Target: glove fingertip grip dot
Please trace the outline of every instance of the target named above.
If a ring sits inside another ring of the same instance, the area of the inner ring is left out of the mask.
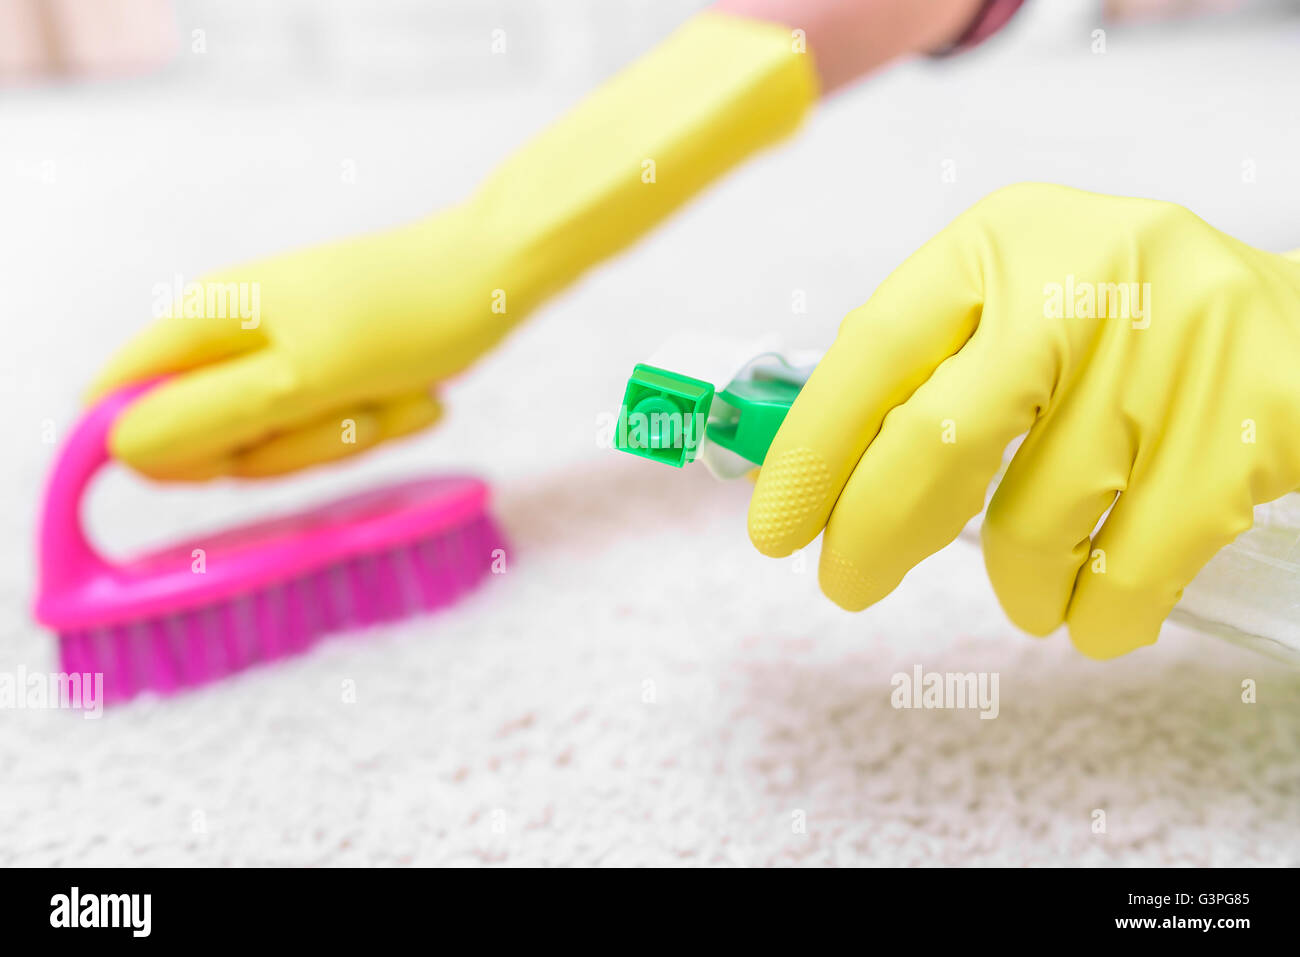
[[[819,573],[819,582],[824,594],[839,606],[850,611],[860,611],[872,604],[874,595],[872,582],[853,560],[833,549],[823,548]]]
[[[825,504],[831,485],[830,471],[819,454],[808,448],[796,448],[784,452],[773,461],[764,463],[756,490],[750,505],[748,524],[751,541],[761,553],[775,557],[785,556],[811,539],[812,535],[803,536],[810,516]]]

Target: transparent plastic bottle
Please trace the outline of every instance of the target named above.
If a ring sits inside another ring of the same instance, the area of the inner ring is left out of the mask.
[[[1216,554],[1184,592],[1170,619],[1281,659],[1300,665],[1300,494],[1293,493],[1254,509],[1254,526]]]

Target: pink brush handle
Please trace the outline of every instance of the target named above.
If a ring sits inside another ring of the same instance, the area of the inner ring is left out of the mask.
[[[43,592],[71,586],[111,567],[87,540],[81,520],[81,504],[85,491],[94,475],[109,461],[108,437],[113,424],[126,406],[138,396],[154,386],[160,379],[125,387],[100,400],[79,422],[62,449],[46,487],[39,532],[41,588]]]

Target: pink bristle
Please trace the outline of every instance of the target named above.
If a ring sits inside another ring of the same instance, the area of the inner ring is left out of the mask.
[[[195,617],[195,629],[192,633],[201,644],[199,660],[203,661],[202,670],[206,676],[204,680],[212,680],[228,674],[228,655],[222,632],[218,607],[208,606],[194,610],[191,614]]]
[[[352,599],[357,612],[357,620],[359,624],[368,626],[386,620],[388,611],[384,603],[384,596],[378,567],[373,555],[365,555],[348,562],[348,581],[352,591]]]
[[[188,686],[188,665],[186,657],[185,637],[181,615],[171,615],[162,620],[165,646],[173,677],[172,691],[178,691]]]
[[[275,660],[287,652],[284,642],[285,637],[281,622],[280,594],[279,589],[267,589],[259,592],[252,596],[252,616],[251,623],[253,646],[252,659],[257,660]]]
[[[141,629],[137,639],[139,653],[136,659],[141,663],[142,683],[163,693],[175,692],[180,683],[179,664],[176,659],[168,621],[163,619],[152,619]]]
[[[60,634],[60,666],[63,672],[70,674],[87,670],[85,666],[91,657],[86,647],[88,640],[88,636],[85,630],[77,631]]]
[[[242,668],[241,633],[238,600],[215,603],[212,607],[211,632],[216,638],[215,646],[219,652],[217,659],[217,667],[220,674],[227,675],[234,673]]]
[[[201,659],[196,660],[195,653],[200,650],[196,647],[191,634],[190,614],[182,613],[174,616],[171,621],[172,643],[178,665],[180,684],[182,688],[192,687],[196,683],[196,673],[202,666]]]
[[[173,645],[176,655],[182,687],[191,687],[199,683],[199,674],[205,663],[202,646],[196,643],[193,632],[192,613],[179,613],[173,617],[172,623]]]
[[[464,592],[470,580],[468,570],[465,566],[466,550],[465,531],[461,530],[456,536],[447,536],[431,542],[439,575],[447,583],[448,601]]]
[[[82,667],[82,671],[103,672],[108,671],[112,660],[111,629],[105,628],[92,629],[87,631],[83,647],[85,654]],[[105,690],[107,694],[107,677],[105,683]]]
[[[264,647],[260,639],[258,608],[261,591],[251,591],[235,600],[237,622],[240,630],[237,645],[240,650],[240,656],[236,670],[240,670],[268,656],[268,649]]]
[[[225,672],[222,666],[222,649],[215,630],[216,614],[213,608],[195,609],[186,615],[187,623],[187,635],[195,683],[202,683],[221,677]]]
[[[465,534],[465,552],[463,566],[464,571],[475,581],[479,580],[488,569],[491,562],[491,551],[496,545],[495,533],[491,524],[480,519],[467,528]]]
[[[240,656],[235,670],[241,670],[268,656],[268,650],[260,641],[258,610],[260,591],[251,591],[234,600],[236,617],[239,633],[237,644]]]
[[[132,651],[130,640],[132,630],[129,626],[119,625],[108,629],[106,641],[109,651],[107,658],[109,666],[105,668],[105,689],[106,699],[125,699],[134,695],[137,689]]]
[[[260,593],[260,607],[265,611],[257,616],[259,645],[272,658],[278,659],[290,654],[284,591],[284,584]]]
[[[65,672],[104,673],[105,702],[124,701],[147,689],[163,693],[206,683],[260,662],[300,652],[312,646],[320,635],[350,627],[398,619],[421,609],[430,611],[446,605],[489,573],[492,549],[500,546],[501,535],[490,520],[484,517],[435,537],[329,566],[284,584],[166,617],[60,634],[60,662]]]
[[[478,580],[491,563],[491,550],[494,546],[491,541],[491,526],[484,518],[480,518],[470,525],[464,532],[463,556],[456,564],[458,577],[463,585],[471,588]]]
[[[410,569],[410,578],[416,592],[420,607],[427,610],[434,607],[436,583],[428,574],[417,543],[408,545],[403,550],[406,557],[406,563]]]
[[[365,588],[360,576],[360,570],[355,563],[349,561],[340,565],[333,595],[348,609],[344,620],[350,626],[363,626],[369,623],[369,607],[365,597]]]
[[[146,619],[135,622],[129,626],[125,644],[129,658],[133,684],[136,690],[154,687],[156,681],[161,680],[162,675],[155,675],[155,657],[151,648],[152,628],[152,620]]]
[[[469,580],[469,571],[466,567],[466,530],[462,530],[454,538],[450,536],[439,539],[431,543],[436,557],[436,565],[440,574],[450,583],[452,596],[460,594]]]
[[[65,674],[74,674],[91,675],[103,671],[91,641],[91,634],[87,629],[61,635],[60,667]]]
[[[344,566],[344,574],[349,589],[348,598],[355,613],[355,624],[364,625],[373,624],[379,618],[374,599],[374,581],[372,568],[368,568],[364,559],[354,558]]]
[[[316,587],[316,574],[307,574],[294,580],[290,593],[290,621],[299,621],[301,629],[301,644],[298,650],[306,650],[313,642],[313,635],[320,627],[320,612]]]
[[[467,585],[477,580],[479,576],[481,552],[483,543],[482,529],[475,523],[462,530],[454,542],[448,542],[449,556],[453,563],[458,581]]]
[[[323,606],[323,596],[325,577],[321,572],[317,571],[299,578],[298,585],[304,616],[304,624],[308,646],[315,642],[317,636],[327,630],[326,617],[326,610]]]
[[[213,663],[211,643],[205,639],[206,635],[203,626],[203,618],[196,612],[188,612],[179,616],[177,628],[179,637],[178,645],[183,675],[183,684],[187,687],[199,686],[217,676]]]
[[[411,552],[418,575],[424,600],[424,607],[429,610],[435,609],[446,603],[454,593],[454,583],[443,571],[438,562],[436,551],[431,542],[423,541],[412,546]]]
[[[148,619],[135,622],[128,626],[124,645],[129,660],[132,684],[137,689],[141,689],[151,687],[153,675],[153,659],[149,651],[147,637],[150,631],[150,623]]]
[[[406,615],[407,609],[403,597],[400,578],[390,553],[384,552],[373,555],[373,563],[376,577],[377,599],[382,620],[387,621],[397,620]]]
[[[393,549],[389,554],[389,558],[401,596],[403,608],[413,611],[420,609],[423,605],[417,570],[414,565],[410,546]]]
[[[463,584],[468,587],[474,587],[490,569],[493,558],[492,551],[500,545],[500,535],[494,524],[485,516],[481,516],[464,530],[461,535],[460,553],[456,562],[457,572]]]
[[[391,582],[385,580],[386,576],[385,568],[378,555],[368,555],[361,558],[362,578],[367,587],[367,595],[372,621],[378,623],[390,621],[400,616],[400,611],[391,588]]]
[[[356,617],[348,580],[346,564],[336,564],[322,571],[320,594],[322,602],[324,629],[332,632],[343,628],[356,621]]]
[[[150,620],[136,621],[124,629],[126,633],[120,644],[129,663],[130,684],[133,694],[142,689],[153,687],[155,681],[153,656],[149,651]]]
[[[177,625],[179,655],[183,672],[183,682],[186,687],[193,687],[203,684],[216,676],[212,663],[213,651],[204,627],[204,619],[198,610],[185,612],[178,616]]]
[[[304,585],[302,581],[297,580],[287,583],[284,592],[284,624],[285,632],[284,645],[288,653],[297,653],[306,649],[310,643],[310,626],[308,610],[304,602]]]

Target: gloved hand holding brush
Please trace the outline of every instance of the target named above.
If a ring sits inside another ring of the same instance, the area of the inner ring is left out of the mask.
[[[465,204],[407,227],[222,271],[199,284],[201,304],[176,303],[174,315],[149,326],[108,365],[92,389],[93,398],[137,381],[171,373],[176,378],[136,400],[116,424],[109,440],[114,457],[157,479],[203,479],[221,475],[269,475],[349,455],[437,420],[440,409],[430,389],[471,364],[539,303],[592,265],[620,250],[742,159],[793,130],[819,94],[900,55],[945,47],[956,37],[988,33],[989,16],[972,21],[983,0],[933,0],[922,10],[908,0],[729,0],[683,26],[661,46],[608,83],[499,168]],[[221,308],[232,299],[256,311]]]
[[[793,129],[817,95],[817,81],[807,56],[795,52],[785,26],[709,13],[694,19],[654,52],[608,84],[504,164],[461,206],[400,230],[301,252],[222,272],[201,285],[259,305],[257,317],[224,314],[159,319],[113,360],[93,389],[97,395],[136,380],[179,371],[177,379],[147,394],[127,410],[110,437],[114,456],[156,478],[185,479],[278,473],[346,455],[433,422],[440,412],[429,388],[471,364],[535,306],[598,260],[622,248],[727,168]],[[354,442],[340,442],[342,420],[356,423]]]
[[[1000,191],[970,209],[902,265],[842,325],[835,343],[808,379],[767,452],[750,507],[749,532],[758,550],[785,556],[824,532],[819,580],[826,594],[847,609],[863,609],[891,592],[910,568],[951,541],[980,509],[1010,441],[1027,432],[988,507],[982,533],[987,570],[1008,617],[1030,633],[1045,634],[1066,622],[1076,647],[1092,657],[1108,658],[1152,642],[1187,584],[1216,552],[1251,525],[1253,507],[1300,488],[1300,261],[1248,247],[1171,203],[1103,196],[1047,185],[1020,185]]]

